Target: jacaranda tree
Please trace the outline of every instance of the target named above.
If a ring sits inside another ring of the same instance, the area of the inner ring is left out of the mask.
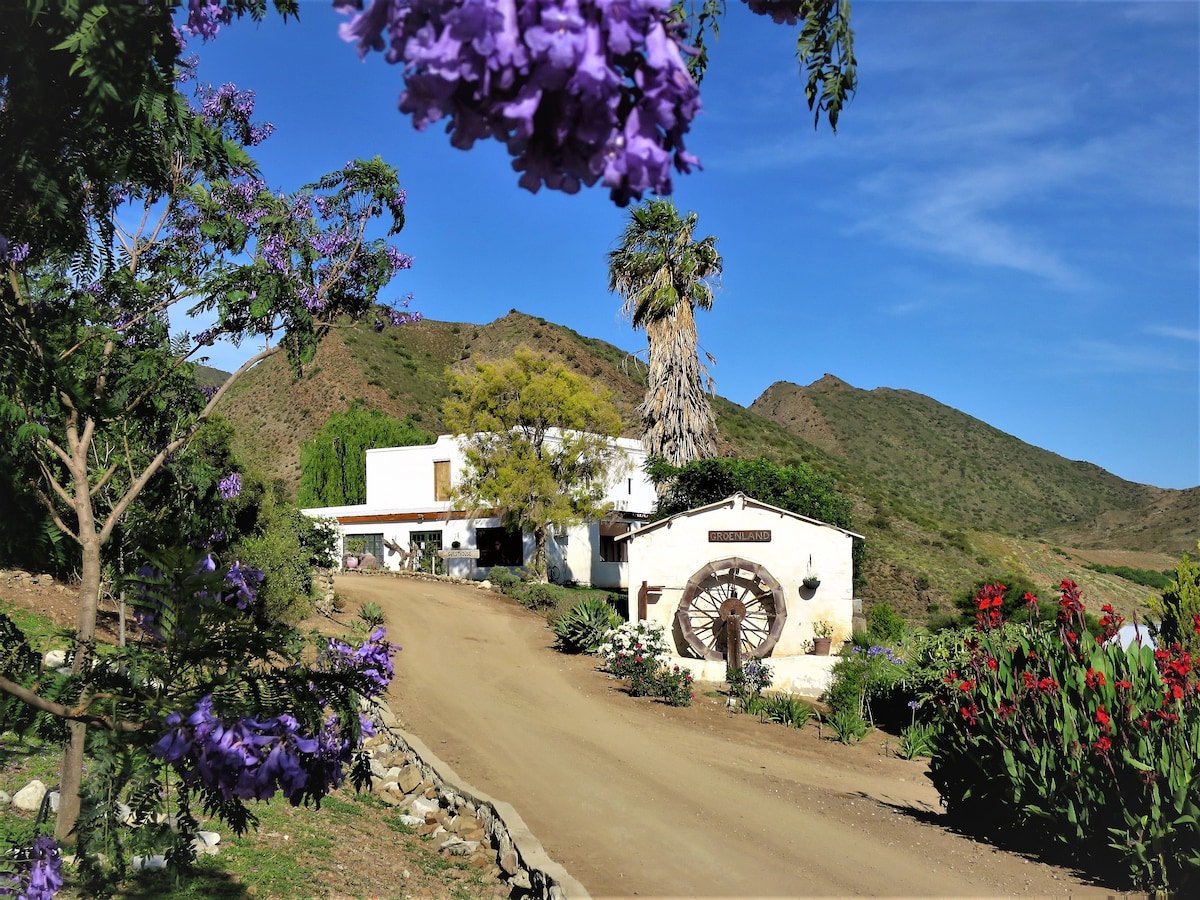
[[[7,245],[0,298],[0,341],[10,362],[0,374],[5,419],[18,422],[17,438],[42,471],[41,498],[61,531],[80,545],[81,563],[74,671],[80,676],[91,668],[104,553],[122,516],[161,467],[198,431],[240,376],[269,357],[285,352],[296,367],[311,359],[322,336],[332,327],[370,318],[377,329],[410,320],[401,303],[379,306],[381,291],[411,260],[368,229],[378,219],[389,236],[402,229],[404,199],[394,169],[380,160],[356,161],[291,194],[271,191],[249,164],[212,167],[210,147],[222,146],[222,160],[243,158],[271,129],[252,120],[252,95],[227,86],[199,91],[192,127],[207,129],[211,139],[173,151],[169,183],[160,190],[136,183],[95,186],[96,202],[88,207],[91,254],[43,258],[34,266],[24,247]],[[66,839],[79,813],[79,789],[90,703],[85,692],[72,708],[71,741],[64,760],[57,836]],[[256,349],[225,383],[212,390],[197,389],[191,363],[219,340],[254,342]],[[170,331],[185,326],[184,311],[204,318],[198,332]]]
[[[247,801],[269,799],[280,792],[294,805],[319,802],[350,773],[357,787],[370,780],[363,744],[375,728],[364,712],[392,681],[391,646],[380,628],[352,644],[337,639],[309,640],[264,614],[256,598],[263,573],[235,563],[222,565],[204,551],[185,549],[161,553],[126,582],[141,626],[136,640],[106,653],[101,662],[76,673],[42,670],[7,618],[0,618],[0,688],[25,705],[0,704],[0,725],[28,730],[35,712],[90,726],[90,762],[82,812],[75,833],[80,885],[90,895],[106,895],[126,875],[129,853],[163,853],[177,873],[192,865],[199,815],[219,818],[240,834],[257,822]],[[50,898],[63,882],[54,845],[41,837],[33,843],[34,859],[19,875],[0,874],[0,893]]]

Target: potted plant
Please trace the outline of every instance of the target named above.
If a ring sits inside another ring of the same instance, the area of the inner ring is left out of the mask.
[[[813,651],[815,655],[829,656],[830,652],[832,640],[833,628],[831,624],[824,620],[819,620],[814,623],[814,628]]]

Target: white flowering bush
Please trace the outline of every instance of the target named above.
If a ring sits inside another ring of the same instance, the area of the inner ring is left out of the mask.
[[[672,656],[661,626],[646,622],[624,623],[610,633],[606,642],[598,648],[598,653],[604,657],[607,670],[618,677],[629,680],[631,696],[663,696],[660,687],[663,673],[670,671]]]

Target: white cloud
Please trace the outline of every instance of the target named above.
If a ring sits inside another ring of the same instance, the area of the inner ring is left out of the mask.
[[[1192,342],[1200,343],[1200,330],[1182,327],[1154,325],[1142,329],[1143,333],[1155,336],[1164,337]]]
[[[1193,357],[1163,352],[1161,346],[1151,346],[1107,340],[1078,340],[1068,344],[1056,352],[1056,359],[1060,362],[1073,362],[1077,364],[1074,368],[1094,372],[1126,374],[1150,372],[1196,372],[1196,362]]]

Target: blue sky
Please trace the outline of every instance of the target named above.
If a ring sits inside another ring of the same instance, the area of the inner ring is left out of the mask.
[[[725,273],[712,311],[698,315],[701,346],[715,357],[716,392],[747,406],[775,380],[807,384],[829,372],[859,388],[890,387],[923,393],[1039,447],[1096,464],[1128,480],[1178,488],[1200,485],[1200,7],[1191,2],[863,2],[853,7],[860,87],[834,135],[824,125],[814,132],[794,57],[795,32],[731,4],[702,87],[704,110],[687,139],[705,170],[675,179],[675,204],[699,214],[698,235],[715,234]],[[416,260],[390,287],[430,319],[485,323],[517,308],[637,353],[646,341],[618,317],[619,299],[608,293],[605,260],[627,218],[600,189],[569,196],[520,190],[501,145],[455,151],[437,125],[419,134],[396,109],[402,73],[376,55],[363,62],[335,33],[340,19],[325,2],[303,2],[300,23],[239,21],[207,45],[193,40],[202,79],[256,90],[259,115],[278,129],[256,152],[268,183],[288,191],[356,157],[379,155],[397,167],[408,194],[407,225],[396,244]],[[235,357],[213,354],[214,364],[229,368]]]

